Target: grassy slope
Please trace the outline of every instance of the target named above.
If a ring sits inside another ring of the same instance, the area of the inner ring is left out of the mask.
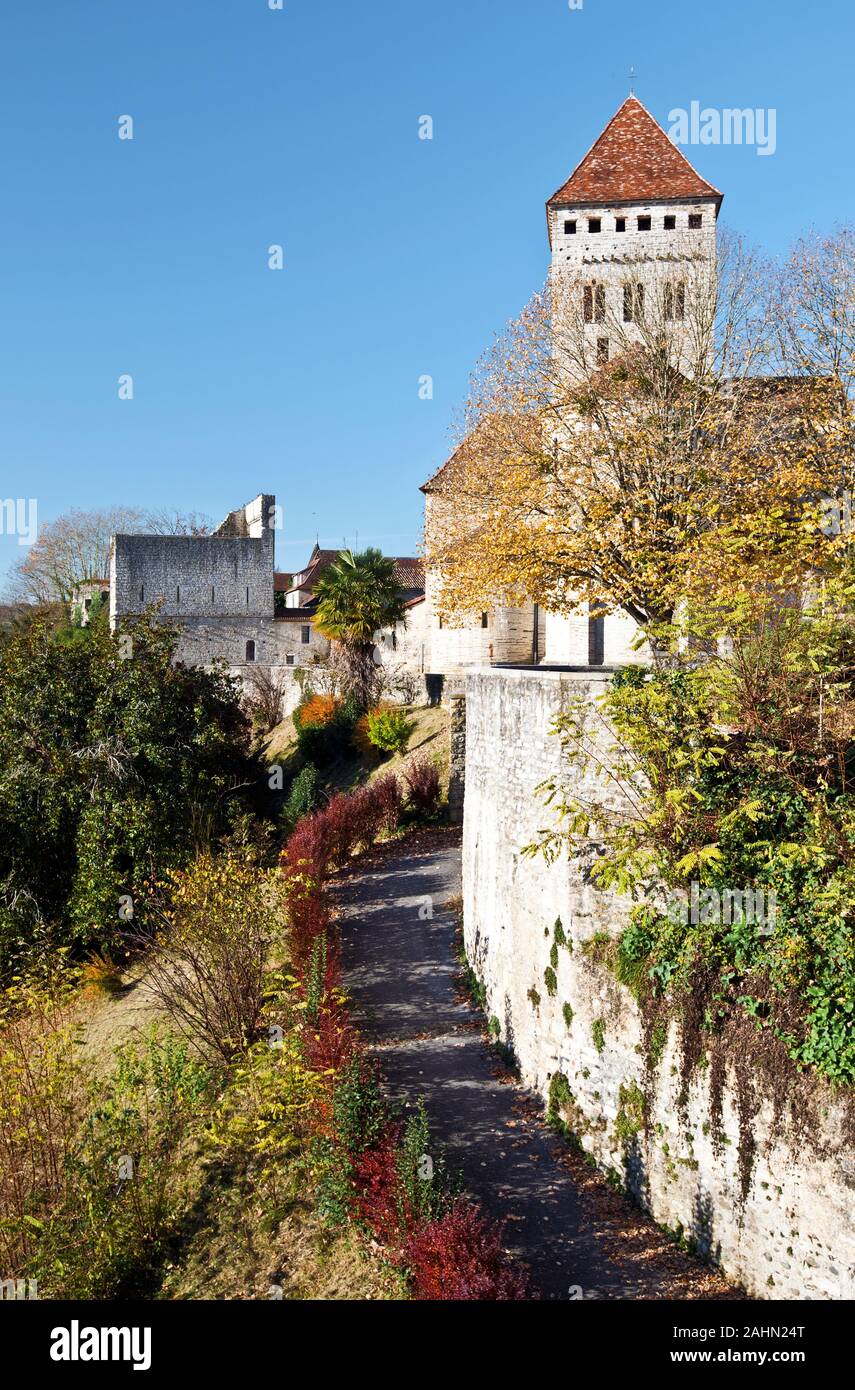
[[[397,755],[370,763],[355,751],[352,756],[340,759],[322,772],[327,791],[345,791],[390,771],[401,773],[410,760],[424,756],[436,757],[440,764],[443,787],[447,786],[449,767],[448,712],[440,707],[414,707],[406,711],[416,726],[406,754]],[[264,756],[272,763],[279,759],[284,760],[294,750],[296,739],[292,720],[290,716],[276,727],[265,745]]]
[[[229,1181],[205,1182],[184,1234],[173,1250],[171,1258],[147,1283],[145,1296],[157,1299],[270,1299],[276,1287],[284,1300],[385,1300],[403,1298],[400,1280],[385,1264],[351,1232],[336,1235],[323,1226],[306,1196],[302,1171],[296,1163],[292,1179],[293,1195],[278,1222],[270,1223]],[[116,994],[82,993],[73,1006],[83,1053],[100,1076],[111,1070],[115,1048],[139,1039],[164,1016],[147,985],[144,962],[138,962],[124,976],[125,988]]]

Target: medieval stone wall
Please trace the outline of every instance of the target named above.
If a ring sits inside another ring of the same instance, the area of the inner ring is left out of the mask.
[[[807,1134],[760,1093],[747,1105],[733,1066],[727,1064],[716,1113],[709,1070],[694,1067],[685,1086],[676,1024],[653,1046],[635,999],[584,946],[597,932],[616,937],[628,922],[628,902],[592,887],[587,874],[596,851],[549,865],[521,852],[551,820],[536,786],[549,776],[576,777],[575,791],[601,798],[609,794],[590,769],[572,774],[549,727],[567,701],[581,695],[590,705],[605,688],[603,676],[492,670],[467,675],[464,871],[465,942],[469,959],[487,989],[487,1009],[518,1059],[524,1081],[544,1096],[563,1095],[562,1116],[600,1167],[616,1175],[658,1221],[681,1233],[759,1299],[843,1299],[855,1294],[855,1245],[850,1217],[854,1181],[853,1158],[844,1138],[842,1104],[817,1084],[812,1128]]]

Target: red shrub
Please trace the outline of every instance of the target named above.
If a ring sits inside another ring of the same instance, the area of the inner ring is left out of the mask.
[[[369,1228],[379,1242],[389,1248],[388,1254],[394,1258],[406,1234],[401,1215],[401,1188],[397,1165],[400,1125],[391,1124],[379,1143],[365,1150],[357,1159],[353,1172],[354,1191],[353,1202],[353,1217]]]
[[[311,949],[315,939],[326,931],[330,922],[329,907],[325,896],[321,890],[303,891],[296,890],[290,898],[288,904],[288,914],[290,929],[291,957],[298,969],[305,965],[311,953]]]
[[[437,765],[429,757],[423,757],[409,764],[404,773],[409,793],[408,800],[413,810],[420,816],[430,817],[437,811],[440,795],[440,775]]]
[[[412,1274],[414,1298],[422,1300],[458,1300],[503,1301],[524,1299],[528,1296],[525,1276],[512,1262],[502,1248],[502,1227],[489,1221],[470,1203],[461,1198],[445,1215],[421,1228],[407,1242],[405,1258]]]
[[[341,867],[347,863],[355,847],[356,835],[351,804],[353,797],[343,794],[336,794],[329,803],[325,810],[321,813],[325,821],[325,827],[333,847],[331,862]]]
[[[387,833],[392,833],[398,826],[401,816],[403,797],[400,783],[394,773],[388,773],[374,781],[371,785],[371,789],[382,816],[380,828]]]
[[[316,1025],[305,1024],[302,1037],[302,1052],[306,1063],[312,1070],[323,1073],[333,1071],[337,1074],[346,1066],[352,1055],[356,1039],[345,1004],[336,1001],[322,1006]]]
[[[283,863],[289,875],[302,874],[320,881],[326,878],[336,853],[336,839],[333,825],[327,817],[327,811],[319,811],[302,818],[286,842],[283,857]]]
[[[356,843],[367,849],[373,845],[383,827],[385,816],[384,808],[373,786],[366,786],[353,793],[349,799],[352,821]]]

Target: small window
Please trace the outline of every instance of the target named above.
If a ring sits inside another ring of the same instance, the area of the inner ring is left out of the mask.
[[[144,601],[144,585],[140,585],[140,602]]]
[[[643,215],[638,217],[637,221],[638,231],[647,231],[651,230],[652,223],[651,216],[647,215]]]
[[[589,233],[601,233],[601,218],[588,218],[588,229]]]
[[[577,231],[577,225],[576,220],[565,220],[564,225],[564,231],[565,235],[575,235]]]
[[[302,644],[309,644],[311,639],[311,629],[310,625],[303,625],[301,629],[301,640]]]
[[[690,213],[688,219],[688,225],[690,230],[701,230],[703,223],[703,215],[700,213]]]
[[[615,232],[622,233],[626,231],[626,217],[616,217]]]
[[[397,651],[398,644],[397,633],[393,630],[391,634],[391,647],[393,651]]]
[[[602,337],[597,339],[597,361],[600,366],[609,362],[609,342],[608,338]]]
[[[176,586],[176,603],[180,605],[180,586]]]
[[[286,666],[293,666],[295,663],[295,657],[293,653],[286,653]]]
[[[481,629],[487,629],[489,625],[489,617],[487,612],[481,612]]]
[[[249,586],[247,586],[246,589],[246,603],[247,609],[249,606]]]
[[[91,598],[87,597],[84,601],[84,608],[86,612],[89,612],[91,608]]]
[[[438,626],[440,630],[443,628],[443,616],[440,614],[438,617]]]
[[[211,601],[212,605],[214,604],[215,600],[215,590],[214,586],[212,586],[211,591]]]
[[[664,230],[674,230],[676,227],[676,215],[665,215],[664,220]]]
[[[245,650],[245,659],[247,663],[255,662],[256,657],[256,644],[254,640],[247,640]]]

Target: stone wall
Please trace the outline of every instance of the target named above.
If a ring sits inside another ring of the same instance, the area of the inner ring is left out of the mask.
[[[561,1116],[602,1169],[614,1173],[659,1222],[683,1234],[757,1298],[796,1299],[850,1299],[855,1291],[851,1209],[855,1174],[840,1102],[818,1085],[813,1090],[813,1125],[807,1134],[760,1093],[748,1107],[731,1064],[725,1062],[720,1115],[715,1111],[709,1069],[694,1067],[684,1082],[677,1026],[653,1043],[635,999],[585,945],[596,934],[618,935],[628,921],[627,901],[592,887],[587,876],[596,849],[571,861],[565,856],[550,866],[521,852],[551,820],[535,787],[552,774],[571,778],[549,726],[567,700],[582,695],[591,705],[604,688],[605,675],[494,670],[473,672],[467,677],[464,879],[465,940],[468,956],[487,991],[487,1009],[518,1059],[524,1081],[542,1095],[561,1097]],[[578,791],[603,798],[604,788],[588,770],[575,785]]]

